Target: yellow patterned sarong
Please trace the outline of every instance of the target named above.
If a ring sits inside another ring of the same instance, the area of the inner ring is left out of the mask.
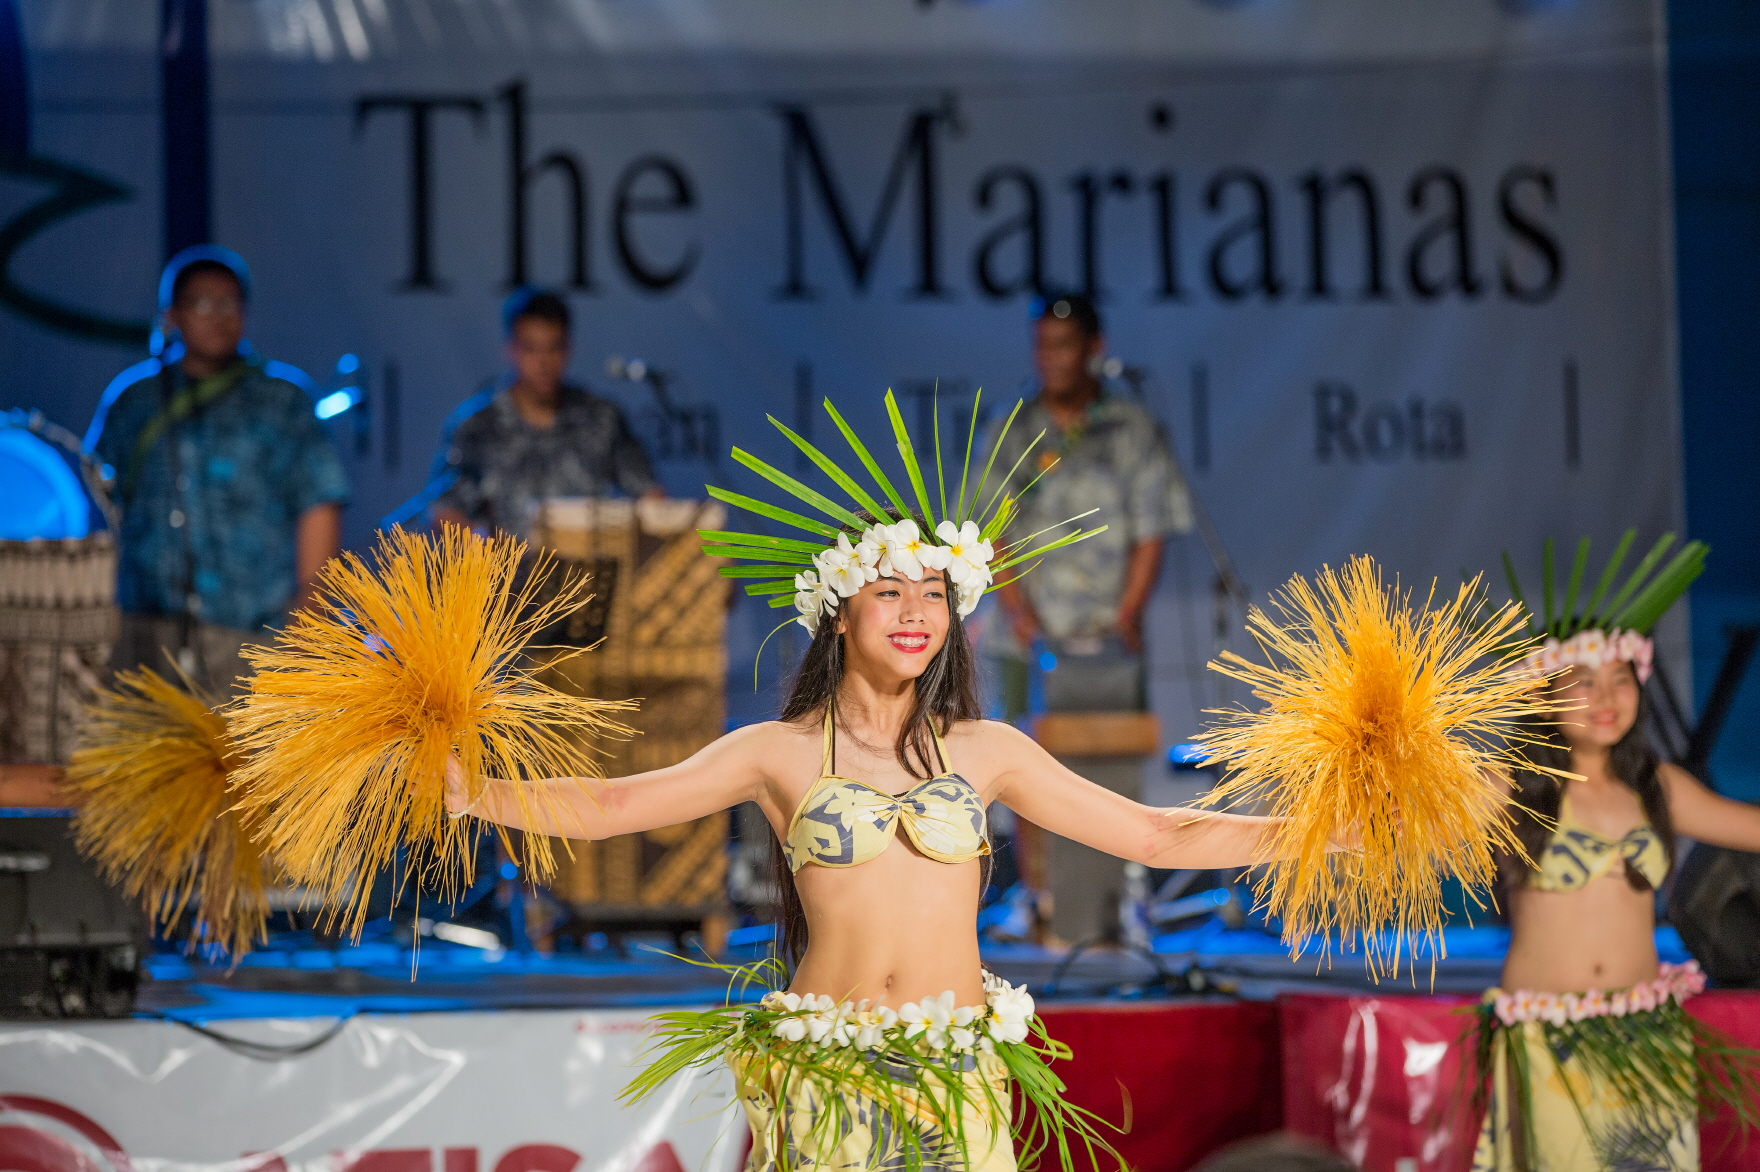
[[[1499,1028],[1491,1046],[1489,1092],[1472,1167],[1473,1172],[1600,1172],[1605,1169],[1641,1169],[1647,1172],[1699,1172],[1700,1162],[1696,1103],[1683,1109],[1633,1103],[1615,1087],[1587,1071],[1580,1055],[1549,1044],[1543,1023],[1531,1021]],[[1691,1034],[1658,1022],[1657,1040],[1675,1049],[1681,1063],[1690,1069],[1694,1058]],[[1655,1010],[1641,1017],[1661,1017]]]
[[[1698,1122],[1701,1113],[1728,1109],[1745,1129],[1760,1121],[1760,1053],[1743,1047],[1685,1013],[1682,1002],[1703,990],[1706,980],[1694,961],[1681,965],[1663,964],[1656,979],[1626,989],[1569,993],[1489,990],[1476,1016],[1474,1045],[1483,1114],[1472,1172],[1698,1172],[1700,1165]]]
[[[955,1105],[904,1058],[878,1052],[867,1057],[872,1070],[898,1087],[888,1102],[828,1087],[808,1073],[788,1071],[785,1064],[759,1057],[729,1055],[739,1097],[753,1135],[746,1172],[887,1172],[913,1165],[927,1172],[1016,1172],[1016,1159],[1010,1127],[1009,1075],[1003,1062],[992,1054],[965,1055],[962,1065],[968,1068],[949,1070],[964,1091]],[[827,1095],[843,1096],[836,1107],[827,1102]],[[902,1136],[901,1128],[912,1128],[914,1135]]]

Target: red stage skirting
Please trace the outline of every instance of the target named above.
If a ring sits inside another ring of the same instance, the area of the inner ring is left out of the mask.
[[[1072,1047],[1074,1057],[1055,1068],[1068,1085],[1070,1100],[1115,1123],[1124,1121],[1127,1096],[1131,1125],[1129,1133],[1111,1139],[1133,1168],[1145,1172],[1184,1172],[1202,1157],[1236,1139],[1277,1131],[1282,1121],[1280,1050],[1277,1007],[1261,1001],[1127,1004],[1039,1005],[1050,1035]]]
[[[1314,1138],[1351,1156],[1366,1172],[1395,1172],[1399,1159],[1415,1160],[1397,1172],[1464,1172],[1478,1125],[1464,1107],[1451,1111],[1459,1088],[1460,1038],[1472,1000],[1455,997],[1342,997],[1290,995],[1273,1004],[1241,1002],[1041,1005],[1051,1035],[1071,1046],[1076,1057],[1058,1066],[1073,1101],[1110,1120],[1123,1121],[1128,1104],[1132,1128],[1114,1143],[1141,1172],[1181,1172],[1230,1141],[1284,1129]],[[1760,1048],[1760,992],[1709,992],[1688,1002],[1690,1012],[1748,1046]],[[1760,1138],[1743,1145],[1729,1121],[1714,1121],[1703,1130],[1702,1145],[1705,1172],[1760,1172]]]

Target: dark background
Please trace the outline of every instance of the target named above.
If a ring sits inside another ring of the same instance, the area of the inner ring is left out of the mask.
[[[1695,698],[1702,705],[1723,654],[1729,624],[1760,622],[1760,461],[1755,450],[1760,443],[1760,6],[1740,0],[1673,0],[1668,4],[1684,460],[1689,533],[1713,547],[1705,573],[1691,592]],[[1720,789],[1751,801],[1760,800],[1760,683],[1750,678],[1739,693],[1709,773]]]

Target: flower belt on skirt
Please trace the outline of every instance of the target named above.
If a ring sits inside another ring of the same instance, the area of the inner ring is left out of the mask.
[[[984,1006],[955,1006],[952,991],[893,1010],[811,994],[770,992],[756,1005],[658,1014],[647,1066],[622,1092],[632,1103],[652,1093],[679,1071],[725,1061],[731,1066],[754,1140],[747,1169],[885,1169],[889,1172],[1014,1172],[1016,1137],[1021,1141],[1021,1162],[1029,1164],[1050,1147],[1066,1172],[1075,1166],[1075,1151],[1084,1151],[1083,1167],[1096,1167],[1102,1154],[1123,1165],[1098,1128],[1112,1125],[1063,1099],[1064,1085],[1048,1065],[1071,1051],[1048,1037],[1027,991],[986,973]],[[776,972],[769,964],[734,970],[737,980],[754,981]],[[1025,1123],[1018,1136],[1010,1128],[1015,1118]],[[1014,1111],[1013,1096],[1018,1093],[1025,1111]]]
[[[1614,1167],[1698,1168],[1698,1115],[1729,1106],[1746,1127],[1760,1121],[1760,1052],[1746,1049],[1686,1013],[1681,1003],[1704,989],[1705,979],[1696,962],[1662,966],[1658,978],[1626,989],[1562,994],[1492,989],[1485,994],[1472,1029],[1478,1073],[1477,1098],[1483,1113],[1473,1172],[1539,1168],[1567,1172]]]

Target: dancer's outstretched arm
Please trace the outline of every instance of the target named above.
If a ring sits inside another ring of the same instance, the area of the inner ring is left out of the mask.
[[[531,781],[489,779],[480,797],[469,802],[465,776],[456,757],[447,762],[448,808],[454,815],[464,813],[516,829],[576,839],[600,839],[682,823],[761,797],[764,773],[759,766],[765,743],[775,740],[767,726],[753,725],[731,731],[679,764],[642,774],[610,780],[566,778]],[[523,786],[528,791],[524,810],[514,791]]]
[[[1657,769],[1666,793],[1675,830],[1695,840],[1722,847],[1752,852],[1760,850],[1760,806],[1723,797],[1710,790],[1685,770],[1669,763],[1661,763]]]
[[[1273,819],[1182,808],[1154,808],[1135,802],[1085,779],[1064,766],[1023,733],[1005,724],[986,725],[986,749],[994,749],[1000,766],[996,799],[1023,817],[1049,831],[1110,854],[1158,868],[1208,869],[1245,866],[1270,860],[1268,832],[1276,825]]]

